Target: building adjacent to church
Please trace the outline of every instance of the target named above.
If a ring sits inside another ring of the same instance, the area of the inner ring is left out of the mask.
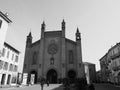
[[[2,51],[2,56],[0,58],[0,84],[3,85],[10,85],[18,83],[17,82],[18,72],[19,60],[18,62],[19,57],[19,53],[21,53],[16,49],[7,43],[5,41]]]
[[[73,41],[65,37],[66,25],[65,21],[63,20],[61,24],[61,30],[53,31],[46,31],[46,26],[44,22],[41,25],[41,39],[33,43],[32,40],[32,36],[31,31],[27,37],[26,43],[25,54],[24,62],[23,75],[23,83],[25,84],[29,82],[31,82],[35,83],[39,82],[40,78],[44,78],[48,80],[49,80],[50,83],[57,83],[59,79],[62,79],[66,77],[74,79],[75,78],[81,78],[85,77],[84,69],[84,65],[82,61],[82,57],[81,40],[81,35],[78,28],[77,27],[76,34],[76,41]]]
[[[86,81],[87,79],[87,84],[95,83],[96,81],[96,71],[95,64],[87,62],[84,62],[85,71]]]
[[[17,81],[18,77],[18,74],[19,60],[18,61],[20,52],[12,46],[9,44],[5,42],[5,40],[8,28],[9,28],[9,25],[13,22],[8,18],[8,14],[6,12],[5,14],[0,11],[0,85],[9,85],[16,84],[18,80]]]
[[[107,82],[109,82],[119,84],[120,82],[120,43],[117,43],[117,44],[110,48],[106,54],[100,59],[101,73],[102,77],[102,81]]]
[[[3,45],[4,47],[4,43],[6,35],[9,25],[12,21],[7,17],[7,14],[3,14],[0,10],[0,56],[1,56]]]

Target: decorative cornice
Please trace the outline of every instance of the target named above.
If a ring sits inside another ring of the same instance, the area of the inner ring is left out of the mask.
[[[9,48],[18,53],[19,54],[21,52],[19,51],[10,45],[8,43],[4,42],[4,45]]]
[[[0,15],[3,19],[9,23],[13,22],[4,14],[0,11]]]

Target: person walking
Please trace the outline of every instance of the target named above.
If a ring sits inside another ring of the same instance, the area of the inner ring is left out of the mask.
[[[49,86],[49,80],[47,80],[47,86]]]
[[[43,90],[44,84],[44,79],[42,79],[41,82],[41,90]]]

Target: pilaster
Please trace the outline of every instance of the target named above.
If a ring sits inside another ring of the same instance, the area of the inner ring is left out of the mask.
[[[84,65],[82,61],[82,54],[81,43],[81,39],[76,41],[76,45],[77,59],[77,64],[78,76],[79,78],[83,78],[85,74],[84,69]]]
[[[66,50],[65,39],[66,38],[62,37],[62,46],[61,59],[62,71],[62,78],[65,78],[66,76]]]
[[[39,65],[38,68],[39,66],[38,71],[38,77],[43,77],[44,69],[44,38],[42,38],[40,42],[39,55]]]

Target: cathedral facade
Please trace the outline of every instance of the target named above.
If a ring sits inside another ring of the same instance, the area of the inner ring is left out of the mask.
[[[82,78],[85,76],[84,71],[84,66],[82,61],[82,57],[81,40],[81,35],[78,28],[77,27],[76,34],[76,41],[73,41],[65,37],[66,25],[65,21],[63,20],[61,24],[61,30],[57,31],[46,31],[46,26],[44,22],[41,25],[41,39],[33,43],[32,42],[32,36],[31,31],[27,37],[26,43],[25,56],[24,61],[23,74],[26,74],[27,76],[27,80],[25,81],[29,82],[33,79],[31,78],[34,77],[33,82],[35,83],[39,82],[40,77],[41,78],[46,78],[44,79],[49,80],[50,83],[57,83],[59,79],[68,78],[74,79],[75,78]]]

